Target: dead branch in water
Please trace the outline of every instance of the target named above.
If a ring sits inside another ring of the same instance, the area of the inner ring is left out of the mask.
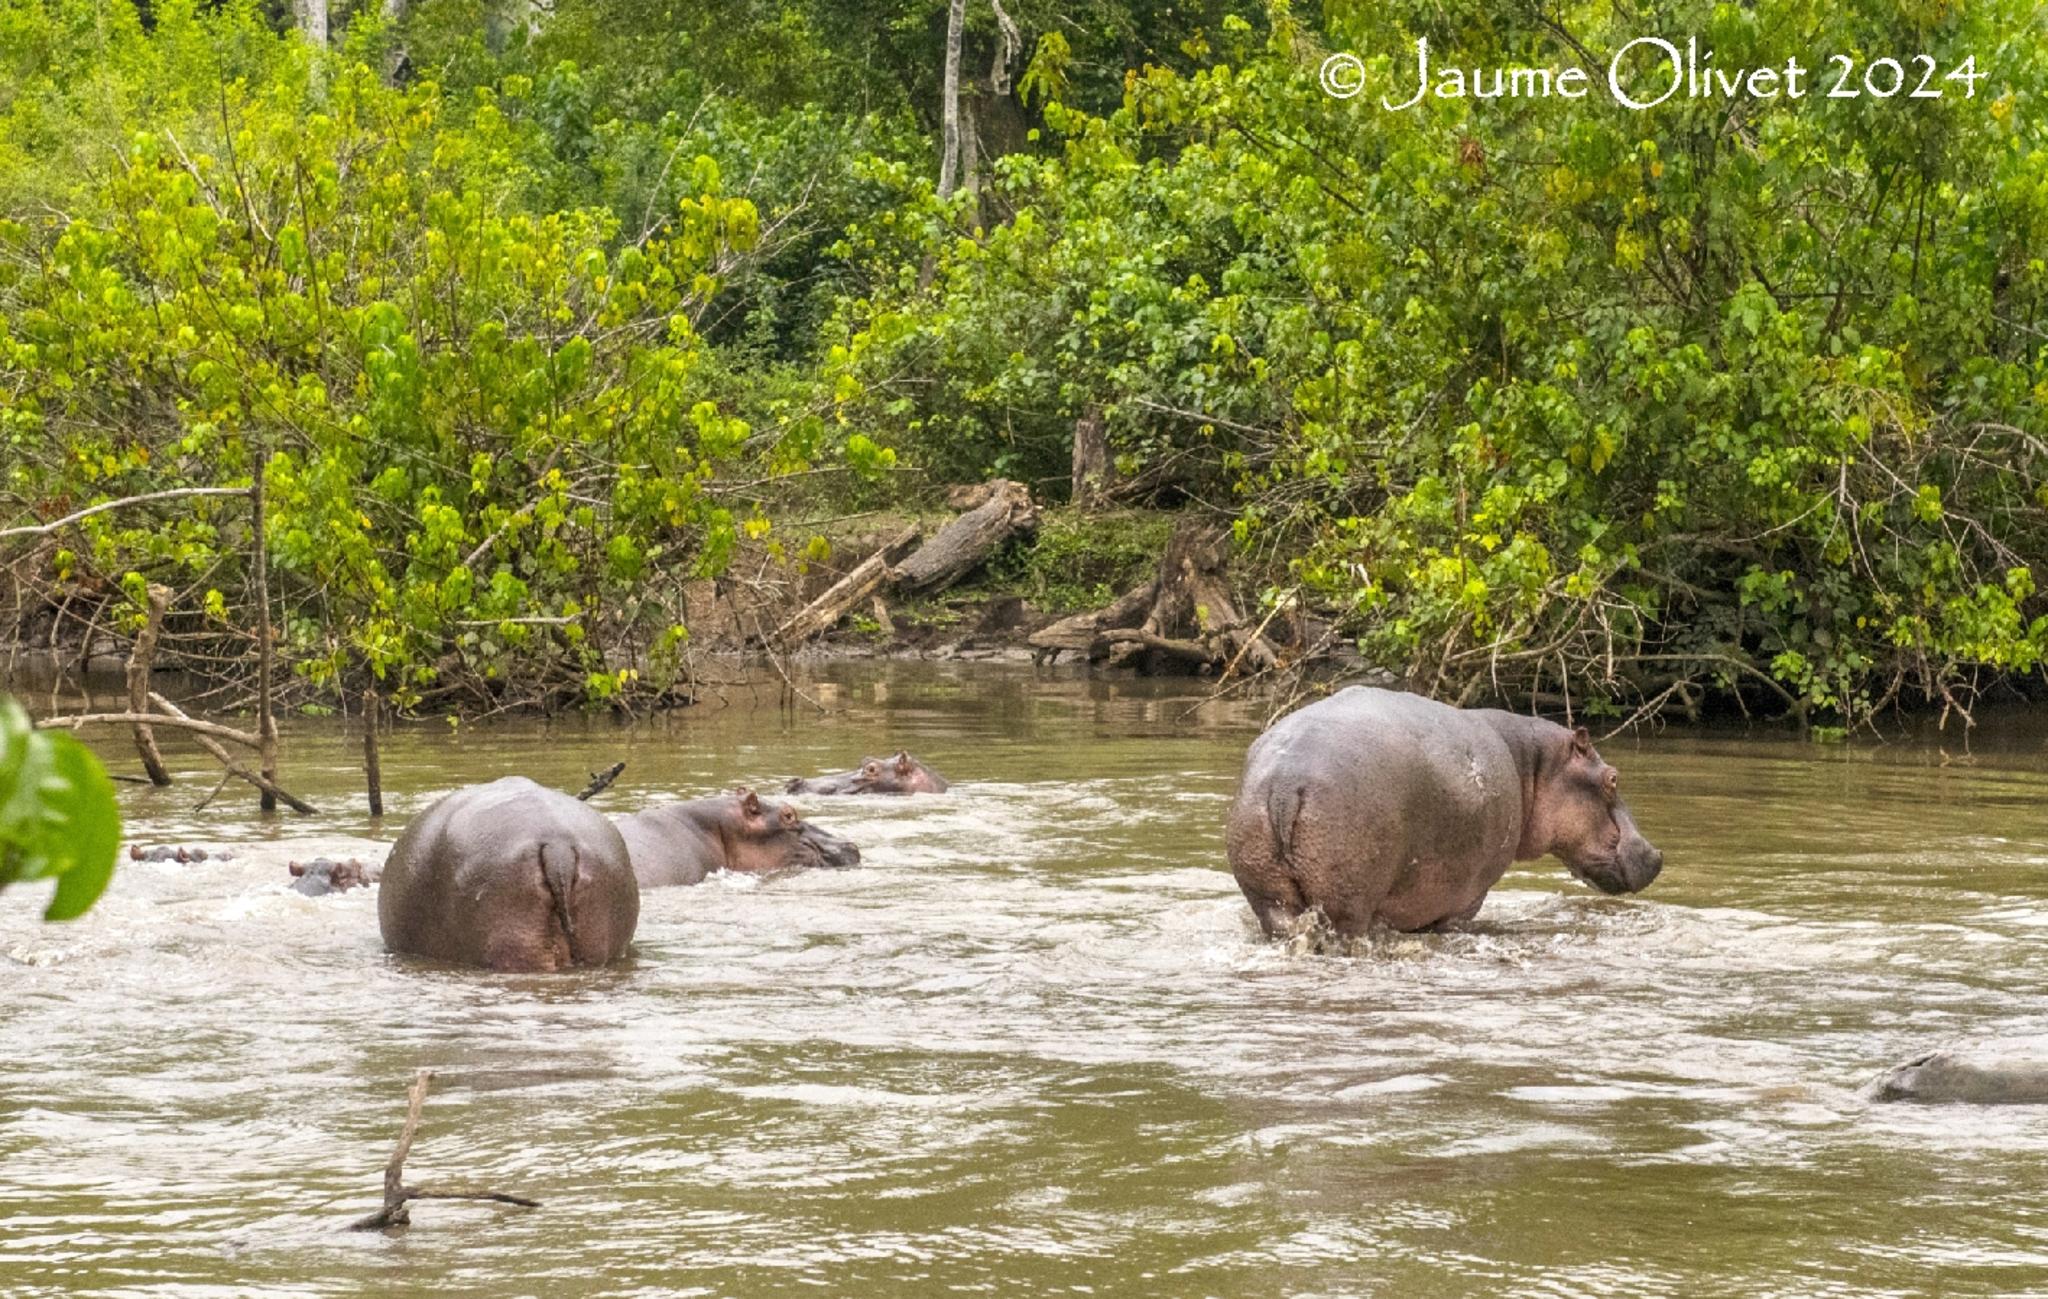
[[[205,749],[231,774],[255,786],[303,815],[317,815],[319,810],[258,774],[250,771],[235,761],[228,752],[201,730],[193,730],[195,742]],[[159,694],[151,693],[150,700],[159,708],[170,714],[172,718],[189,723],[193,721],[183,711]]]
[[[409,1089],[407,1112],[399,1139],[385,1169],[383,1183],[383,1205],[379,1210],[352,1223],[349,1229],[355,1231],[383,1230],[410,1224],[409,1202],[422,1199],[467,1199],[509,1204],[529,1208],[540,1208],[539,1201],[494,1191],[421,1187],[410,1187],[403,1184],[404,1167],[417,1134],[425,1098],[433,1076],[433,1070],[419,1069]]]
[[[626,767],[626,762],[620,761],[603,771],[590,773],[590,784],[575,796],[578,800],[587,801],[609,788]]]
[[[163,620],[173,594],[168,585],[152,584],[147,587],[147,611],[144,626],[135,638],[126,669],[130,713],[146,713],[149,708],[148,700],[153,661]],[[173,783],[156,745],[150,723],[135,723],[132,730],[139,757],[151,783],[160,787]]]
[[[107,724],[118,725],[151,725],[187,731],[199,737],[208,737],[253,748],[257,746],[256,737],[221,724],[203,721],[177,714],[165,716],[147,712],[122,712],[75,715],[42,719],[35,724],[37,729],[64,729],[75,730],[87,725]]]

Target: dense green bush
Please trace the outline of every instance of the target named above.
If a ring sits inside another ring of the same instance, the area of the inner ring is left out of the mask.
[[[1051,105],[1059,152],[1005,161],[1004,190],[1017,215],[1001,227],[959,236],[929,221],[930,287],[899,276],[849,308],[845,418],[894,428],[904,454],[968,472],[1059,473],[1075,417],[1101,406],[1123,468],[1235,506],[1241,539],[1338,609],[1370,659],[1453,699],[1563,694],[1609,706],[1689,695],[1693,683],[1746,687],[1781,705],[1863,719],[1900,695],[1961,702],[1990,679],[2036,671],[2048,655],[2048,606],[2036,590],[2048,544],[2048,269],[2048,145],[2038,111],[2048,40],[2027,5],[1911,6],[1877,15],[1820,3],[1748,7],[1678,3],[1623,10],[1585,3],[1519,19],[1488,5],[1339,5],[1320,35],[1276,5],[1268,30],[1230,22],[1202,71],[1134,73],[1122,106],[1101,117]],[[1723,67],[1924,50],[1951,70],[1973,55],[1983,81],[1938,100],[1692,101],[1634,113],[1606,99],[1431,100],[1406,112],[1323,94],[1315,72],[1331,47],[1368,53],[1372,87],[1412,73],[1418,34],[1469,65],[1552,64],[1659,32],[1696,32]],[[880,265],[910,260],[869,225],[860,244]]]
[[[2048,143],[2040,110],[2048,37],[2028,5],[1568,4],[1537,10],[1455,0],[1224,10],[1018,0],[1023,46],[1006,66],[993,8],[972,4],[966,58],[985,150],[977,184],[941,200],[932,159],[944,0],[658,6],[639,0],[563,0],[529,26],[508,4],[420,0],[397,31],[348,8],[337,49],[317,54],[254,5],[103,5],[82,0],[0,1],[0,514],[48,519],[90,500],[269,477],[268,538],[286,647],[307,683],[382,678],[403,704],[480,708],[652,692],[686,636],[679,587],[722,572],[750,538],[791,566],[826,553],[791,517],[866,509],[938,483],[1002,474],[1063,494],[1077,418],[1102,414],[1125,500],[1232,519],[1259,585],[1331,611],[1372,661],[1451,699],[1566,697],[1598,709],[1716,697],[1861,721],[1898,699],[1961,703],[2048,660],[2048,349]],[[1696,35],[1721,67],[1920,54],[1984,74],[1929,98],[1785,100],[1682,100],[1634,113],[1607,98],[1439,99],[1389,112],[1378,95],[1410,72],[1417,37],[1464,66],[1589,64],[1641,34]],[[3,560],[36,597],[134,615],[145,581],[171,581],[208,610],[217,645],[180,630],[177,652],[243,659],[250,622],[248,504],[225,496],[106,513]],[[1065,606],[1111,579],[1065,580],[1057,529],[1042,562],[1013,556],[997,576]],[[1340,102],[1316,84],[1331,49],[1366,58],[1369,93]]]

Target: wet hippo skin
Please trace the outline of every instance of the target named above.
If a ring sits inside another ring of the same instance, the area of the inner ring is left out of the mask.
[[[389,950],[500,970],[543,971],[608,963],[626,952],[637,923],[640,897],[624,841],[609,820],[580,800],[517,776],[447,794],[408,824],[384,864],[378,902],[380,927]]]
[[[830,795],[944,793],[949,787],[949,781],[903,749],[890,757],[864,757],[860,766],[853,771],[817,777],[791,779],[785,787],[785,793]]]
[[[1980,1104],[2048,1104],[2048,1036],[2032,1036],[1949,1046],[1906,1061],[1886,1071],[1864,1090],[1869,1099],[1884,1102],[1940,1102]]]
[[[859,865],[858,847],[807,822],[793,805],[760,799],[753,791],[742,790],[714,797],[662,805],[619,819],[617,826],[627,845],[635,875],[643,888],[696,884],[717,869],[762,874],[816,866],[847,867]]]
[[[1309,909],[1320,908],[1339,932],[1358,936],[1376,925],[1413,931],[1470,918],[1512,862],[1555,854],[1575,876],[1609,893],[1638,892],[1658,875],[1663,856],[1641,835],[1618,791],[1619,774],[1599,757],[1585,731],[1499,710],[1461,710],[1419,696],[1355,686],[1284,717],[1251,745],[1240,791],[1228,818],[1226,844],[1232,870],[1267,934],[1286,932]]]

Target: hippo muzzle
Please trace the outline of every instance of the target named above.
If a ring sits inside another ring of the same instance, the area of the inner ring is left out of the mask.
[[[857,867],[860,862],[860,849],[853,843],[806,823],[801,831],[801,842],[806,853],[814,858],[817,865],[828,868],[840,869]]]
[[[1662,853],[1630,825],[1623,834],[1612,857],[1602,860],[1571,865],[1574,874],[1608,895],[1632,894],[1646,889],[1660,874],[1664,860]]]

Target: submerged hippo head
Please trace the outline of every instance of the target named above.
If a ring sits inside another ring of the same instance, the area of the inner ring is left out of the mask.
[[[724,852],[726,870],[755,873],[814,867],[847,868],[858,866],[861,857],[857,846],[804,820],[795,806],[760,799],[752,790],[740,789],[732,796],[729,814],[719,817],[718,830]]]
[[[353,858],[339,861],[321,856],[309,862],[294,861],[288,862],[288,872],[293,877],[292,890],[308,896],[322,896],[376,883],[381,873],[380,869]]]
[[[859,768],[850,772],[807,779],[793,779],[785,786],[785,792],[833,795],[848,794],[872,794],[905,795],[919,793],[944,793],[948,788],[948,781],[905,750],[900,750],[891,757],[864,757]]]
[[[1646,888],[1660,873],[1664,857],[1640,832],[1618,790],[1620,773],[1598,755],[1584,727],[1570,731],[1559,752],[1544,762],[1537,773],[1528,833],[1538,856],[1545,851],[1559,857],[1576,877],[1609,894],[1632,893]]]

